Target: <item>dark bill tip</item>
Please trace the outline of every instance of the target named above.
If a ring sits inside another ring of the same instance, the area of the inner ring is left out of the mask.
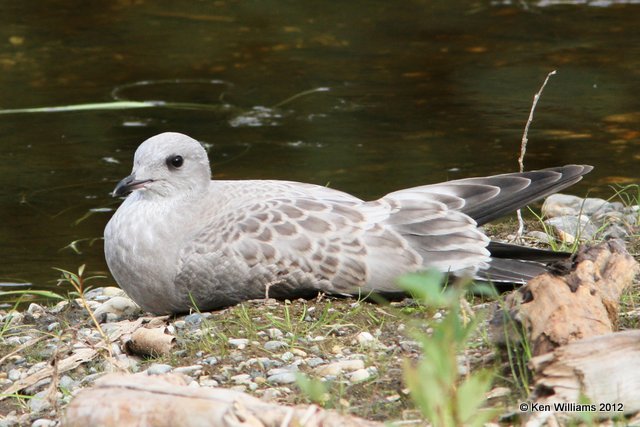
[[[135,175],[133,174],[126,177],[119,182],[116,186],[112,194],[113,197],[119,197],[124,196],[130,192],[137,189],[144,187],[144,184],[154,181],[150,179],[142,180],[136,180]]]

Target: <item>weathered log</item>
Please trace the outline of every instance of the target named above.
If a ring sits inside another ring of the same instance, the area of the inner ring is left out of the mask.
[[[580,250],[573,260],[573,264],[568,272],[561,274],[546,273],[533,278],[529,283],[505,298],[505,308],[509,315],[505,325],[502,310],[495,317],[500,320],[494,323],[494,337],[499,343],[504,337],[504,328],[511,326],[509,322],[521,325],[531,344],[533,356],[540,355],[573,341],[613,332],[617,328],[619,300],[621,295],[632,283],[639,268],[638,264],[626,250],[623,243],[618,240],[612,240]]]
[[[222,427],[249,426],[253,427],[284,426],[316,426],[379,427],[383,424],[341,414],[334,411],[325,410],[314,405],[291,407],[265,402],[242,392],[222,388],[190,387],[183,376],[171,374],[159,376],[113,374],[98,380],[93,388],[82,390],[69,405],[64,416],[63,425],[70,427],[82,427],[90,425],[109,427],[147,426],[164,427],[179,425],[184,427],[197,426],[217,426]]]
[[[586,412],[596,412],[600,416],[617,416],[623,414],[631,414],[640,411],[640,393],[638,393],[640,382],[640,330],[631,330],[578,340],[557,348],[551,352],[531,359],[529,365],[535,375],[535,381],[533,397],[541,413],[534,414],[534,418],[544,417],[547,407],[553,412],[577,412],[576,403],[580,402],[583,396],[588,398]]]

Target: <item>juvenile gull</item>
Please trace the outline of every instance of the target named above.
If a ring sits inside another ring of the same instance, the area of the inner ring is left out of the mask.
[[[390,193],[378,200],[366,202],[346,193],[321,186],[287,181],[266,180],[212,181],[207,153],[196,140],[178,133],[162,133],[143,142],[136,151],[132,173],[115,187],[114,197],[130,193],[107,224],[104,235],[106,261],[117,283],[144,309],[157,314],[186,312],[195,307],[201,310],[210,310],[234,304],[244,300],[264,297],[287,298],[311,295],[320,291],[332,294],[353,295],[370,292],[397,293],[395,278],[404,273],[433,268],[458,276],[469,275],[495,281],[522,282],[545,270],[538,261],[548,261],[564,255],[492,242],[477,227],[575,183],[591,170],[592,166],[570,165],[537,171],[458,180],[406,189]]]

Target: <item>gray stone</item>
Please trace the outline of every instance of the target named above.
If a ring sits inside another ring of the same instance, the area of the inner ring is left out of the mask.
[[[15,382],[16,381],[17,381],[21,378],[22,374],[22,373],[20,370],[16,369],[11,369],[8,373],[8,379]]]
[[[215,365],[218,363],[218,359],[214,356],[211,356],[207,358],[202,362],[209,365]]]
[[[248,344],[250,340],[243,338],[231,338],[227,341],[231,346],[235,347],[241,350],[245,348]]]
[[[264,345],[264,349],[268,351],[274,351],[279,350],[279,349],[288,347],[288,344],[282,341],[274,340],[270,341],[267,341]]]
[[[74,380],[74,379],[67,375],[63,375],[60,379],[59,382],[59,386],[67,390],[71,390],[78,386],[78,382]]]
[[[108,320],[115,321],[125,317],[133,315],[141,310],[139,306],[129,298],[124,296],[114,296],[99,306],[94,312],[95,317],[101,322]]]
[[[272,339],[276,339],[280,338],[284,335],[282,331],[280,329],[274,328],[270,328],[266,330],[267,335]]]
[[[296,382],[296,373],[291,371],[286,371],[288,372],[283,372],[268,376],[267,382],[271,384],[288,384]]]
[[[202,366],[200,365],[192,365],[190,366],[179,367],[174,369],[173,368],[173,372],[191,376],[195,376],[199,375],[202,371]]]
[[[150,375],[158,375],[170,372],[173,369],[172,366],[165,364],[153,363],[147,370],[147,374]]]
[[[313,357],[311,358],[310,358],[305,361],[308,366],[312,368],[326,363],[327,362],[323,359],[319,357]]]
[[[578,217],[574,216],[562,216],[550,218],[544,221],[545,223],[553,227],[556,233],[563,242],[572,243],[578,238],[586,240],[592,240],[595,236],[598,230],[588,217],[582,215]]]
[[[51,408],[51,404],[48,399],[49,391],[45,390],[37,393],[29,400],[29,406],[32,413],[36,414],[41,413]]]
[[[31,425],[31,427],[52,427],[57,425],[57,422],[53,420],[42,418],[40,419],[36,419]]]
[[[194,313],[185,317],[184,320],[186,324],[186,326],[191,328],[198,327],[199,327],[202,322],[204,318],[203,318],[202,314],[198,313]]]

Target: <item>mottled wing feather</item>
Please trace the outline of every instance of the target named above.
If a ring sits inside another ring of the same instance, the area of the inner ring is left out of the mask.
[[[298,197],[270,199],[251,203],[244,208],[237,209],[220,216],[203,230],[183,252],[183,270],[198,269],[206,258],[208,249],[215,248],[223,255],[219,259],[238,264],[237,269],[249,272],[249,277],[244,277],[240,271],[238,279],[245,281],[237,286],[251,289],[250,293],[259,293],[264,297],[266,288],[271,286],[276,291],[281,288],[311,288],[336,293],[352,294],[365,285],[369,277],[366,262],[367,251],[364,240],[366,217],[355,208],[359,202],[344,201],[334,202]]]

